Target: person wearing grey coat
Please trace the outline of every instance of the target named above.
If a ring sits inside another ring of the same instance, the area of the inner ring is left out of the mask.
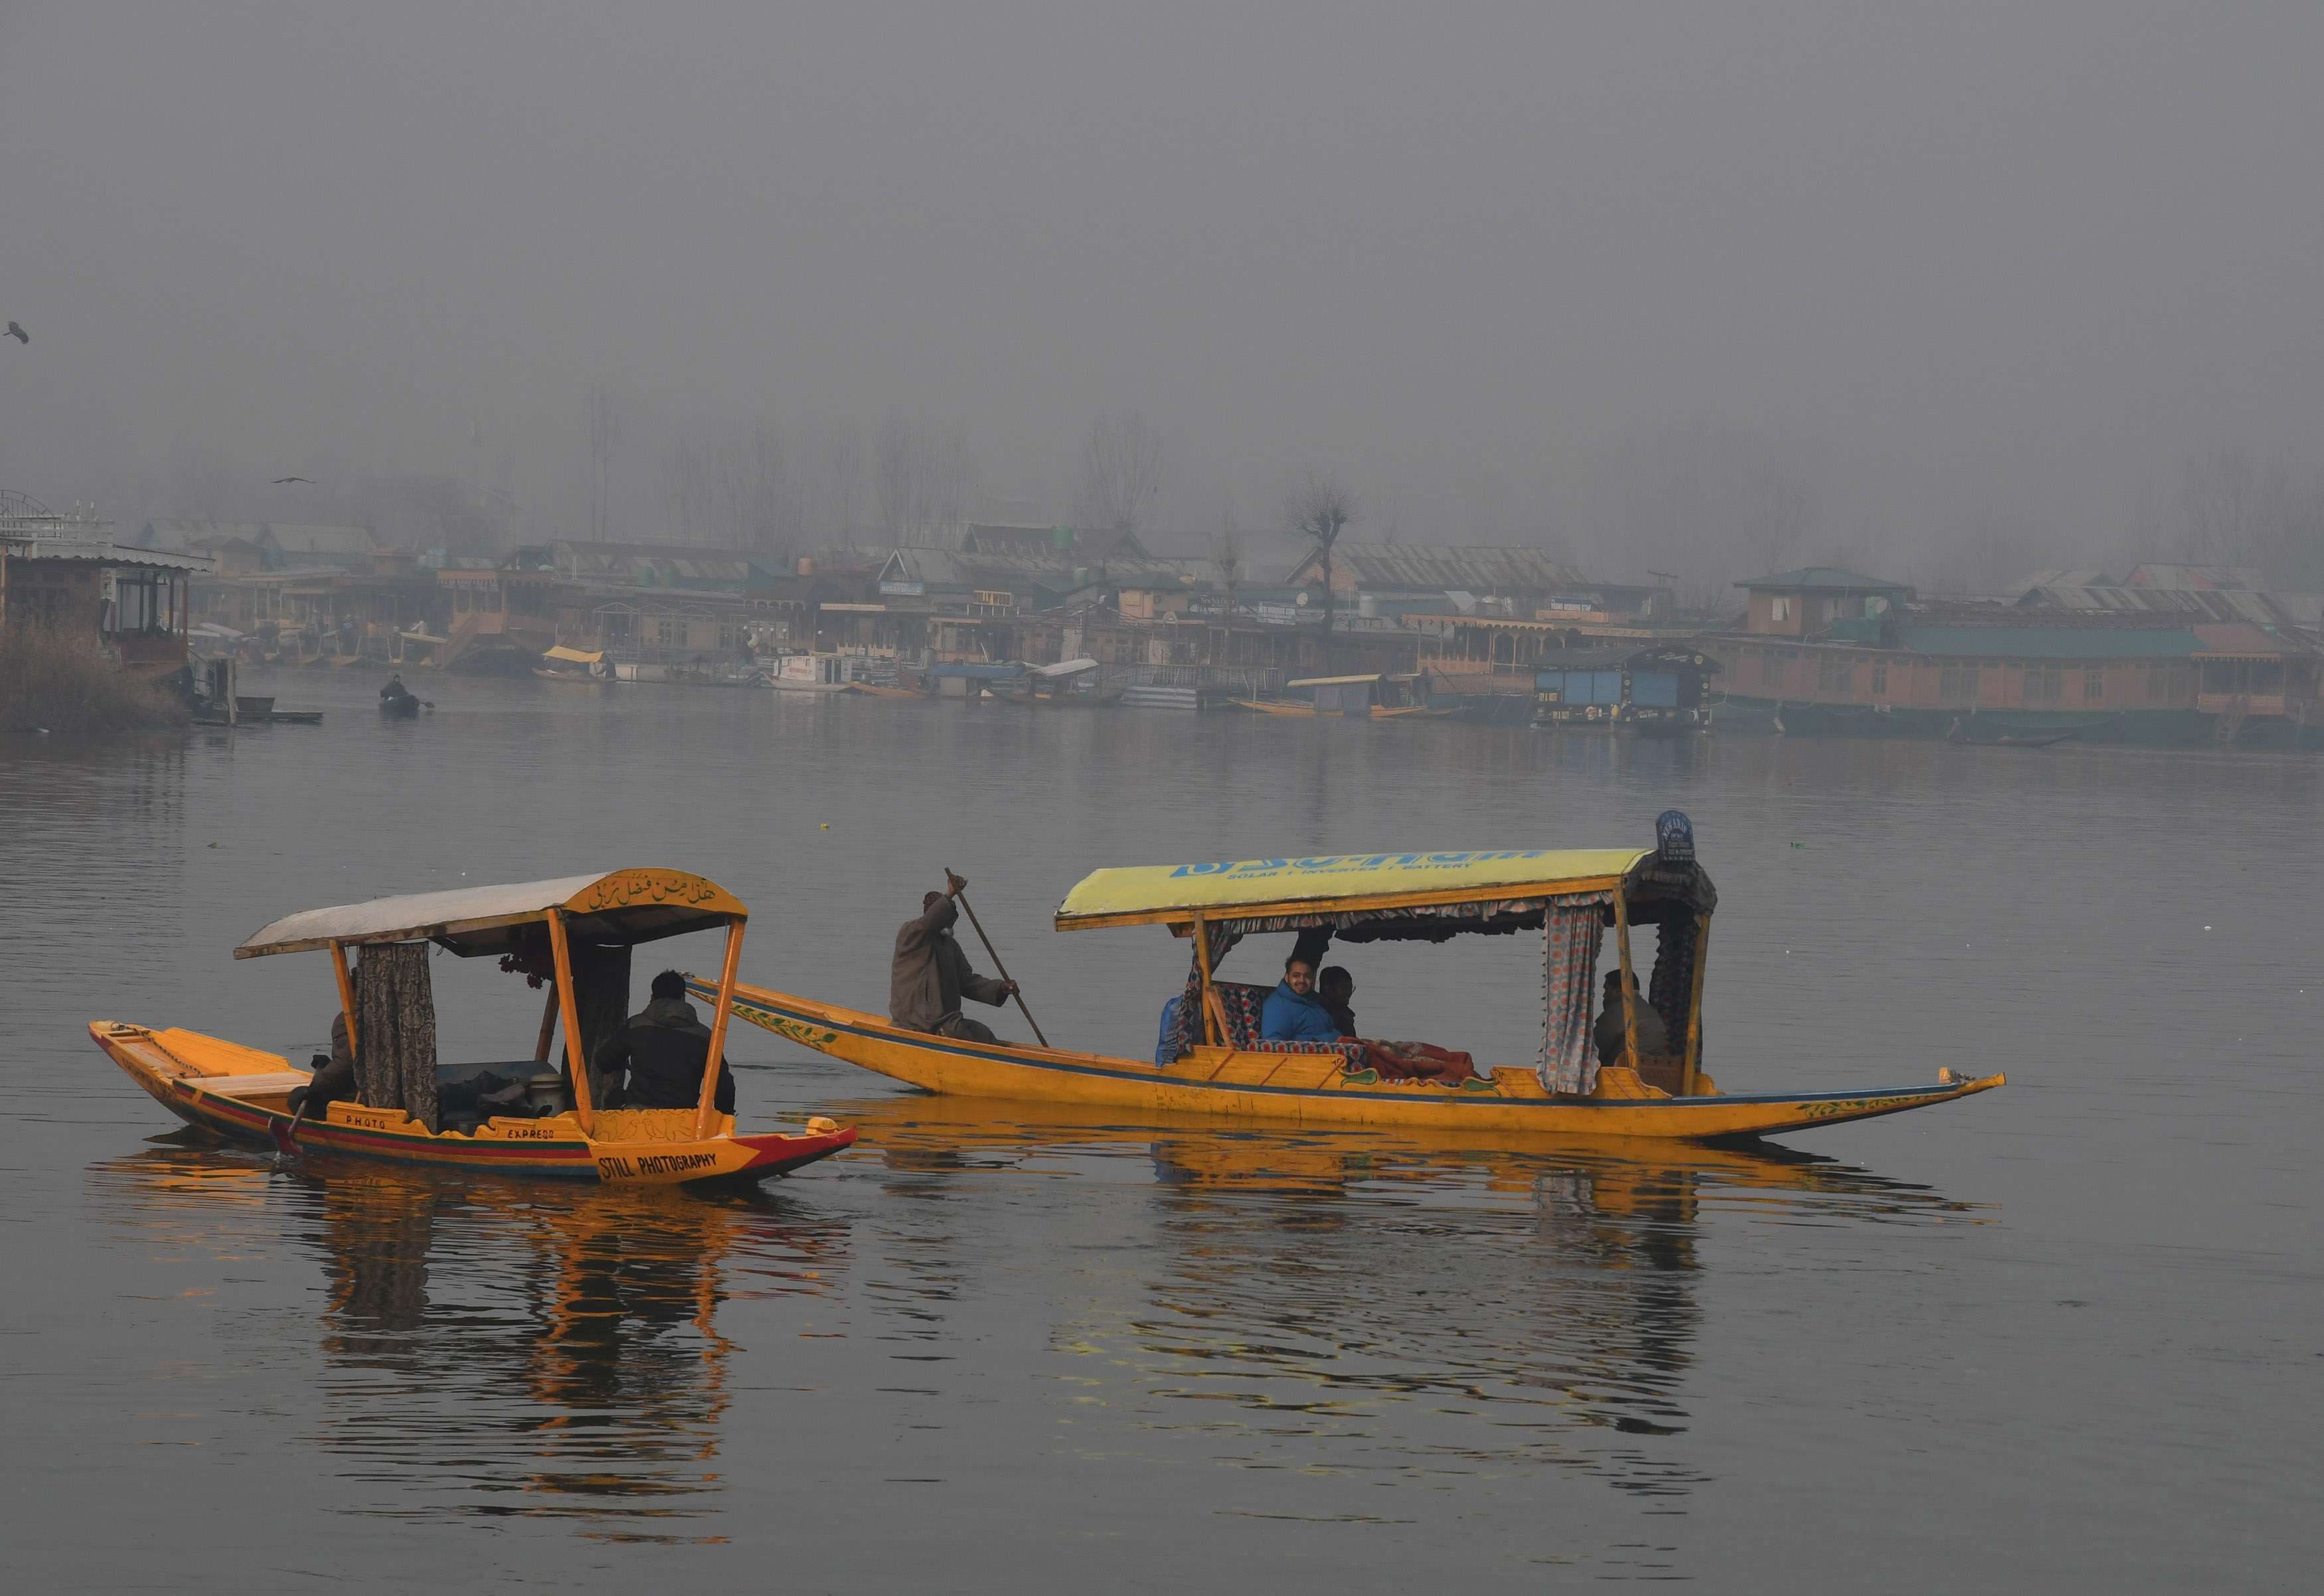
[[[897,935],[891,965],[890,1020],[900,1028],[988,1043],[999,1039],[990,1027],[964,1016],[960,1008],[964,998],[992,1006],[1004,1005],[1016,991],[1015,983],[976,973],[951,931],[959,915],[955,897],[966,885],[964,879],[947,873],[948,890],[926,893],[921,915],[903,924]]]

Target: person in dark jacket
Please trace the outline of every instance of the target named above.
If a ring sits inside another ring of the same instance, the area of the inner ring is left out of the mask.
[[[599,1047],[593,1065],[603,1082],[604,1108],[695,1108],[698,1103],[709,1051],[710,1033],[686,999],[685,976],[671,969],[652,978],[648,1005]],[[733,1112],[736,1089],[730,1067],[722,1057],[714,1104],[719,1112]]]
[[[903,924],[897,935],[891,964],[890,1019],[897,1027],[987,1043],[1000,1039],[989,1027],[962,1015],[961,1001],[969,998],[991,1006],[1003,1006],[1017,991],[1015,983],[982,976],[974,972],[951,931],[960,913],[954,899],[968,883],[947,871],[947,890],[924,894],[922,915]]]
[[[309,1119],[321,1119],[330,1101],[354,1099],[357,1094],[354,1055],[345,1010],[336,1014],[330,1030],[330,1053],[327,1058],[317,1055],[312,1061],[313,1072],[307,1085],[296,1088],[290,1093],[288,1105],[294,1115],[303,1114]]]
[[[1355,1038],[1360,1035],[1351,1009],[1354,984],[1351,973],[1343,966],[1333,965],[1323,968],[1317,977],[1317,1000],[1331,1017],[1342,1038]]]

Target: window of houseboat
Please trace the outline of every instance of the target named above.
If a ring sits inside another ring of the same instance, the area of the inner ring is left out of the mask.
[[[2084,672],[2083,698],[2086,703],[2102,702],[2104,697],[2104,672],[2101,667],[2089,667]]]
[[[1877,663],[1871,669],[1871,692],[1876,698],[1885,697],[1887,693],[1887,666],[1884,663]]]

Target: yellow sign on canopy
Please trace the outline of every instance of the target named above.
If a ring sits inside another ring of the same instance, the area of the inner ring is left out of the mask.
[[[1623,849],[1492,851],[1351,854],[1102,869],[1076,884],[1056,913],[1056,929],[1180,921],[1231,911],[1240,917],[1323,905],[1344,909],[1557,894],[1612,886],[1652,850]]]

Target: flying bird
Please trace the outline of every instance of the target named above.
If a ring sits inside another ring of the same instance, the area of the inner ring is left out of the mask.
[[[302,476],[287,476],[283,478],[272,479],[272,484],[278,485],[287,484],[312,484],[314,479],[309,479]]]
[[[15,321],[12,319],[7,322],[5,332],[7,336],[14,337],[23,344],[29,345],[29,334]]]

